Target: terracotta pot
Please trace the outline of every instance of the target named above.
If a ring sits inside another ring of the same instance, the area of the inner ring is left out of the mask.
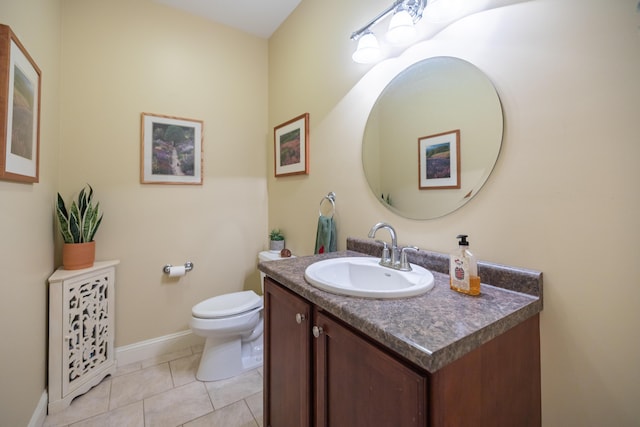
[[[92,267],[95,260],[95,240],[87,243],[67,243],[63,244],[62,259],[64,270],[75,270]]]

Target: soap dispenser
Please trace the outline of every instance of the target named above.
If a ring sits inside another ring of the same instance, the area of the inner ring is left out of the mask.
[[[480,280],[477,269],[477,261],[474,255],[469,251],[469,243],[467,240],[468,235],[459,235],[455,238],[459,239],[458,248],[450,255],[450,287],[454,290],[466,294],[475,296],[480,294]]]

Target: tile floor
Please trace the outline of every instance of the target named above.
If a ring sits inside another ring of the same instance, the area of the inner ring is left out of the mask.
[[[262,367],[234,378],[213,382],[199,382],[195,377],[202,350],[201,346],[120,367],[113,376],[109,376],[85,394],[74,399],[69,407],[58,413],[46,417],[43,427],[233,427],[263,427],[263,386]]]

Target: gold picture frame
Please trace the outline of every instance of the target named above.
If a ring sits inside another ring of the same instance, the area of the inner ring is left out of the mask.
[[[37,65],[9,26],[0,24],[0,153],[0,179],[28,183],[39,183],[40,120],[41,92],[41,72]]]
[[[172,116],[147,113],[141,113],[141,157],[140,180],[143,184],[201,185],[203,181],[203,121]]]
[[[293,175],[309,174],[309,113],[304,113],[274,128],[274,169],[275,177],[281,177]]]

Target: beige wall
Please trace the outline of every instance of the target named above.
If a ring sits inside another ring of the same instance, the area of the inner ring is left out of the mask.
[[[117,272],[116,295],[116,347],[187,330],[192,306],[203,299],[227,292],[245,289],[260,289],[256,267],[257,254],[266,244],[267,41],[263,40],[146,0],[129,1],[65,0],[63,6],[62,102],[61,193],[71,196],[87,182],[92,185],[104,211],[103,223],[96,236],[98,259],[121,259]],[[202,186],[140,184],[140,112],[144,112],[204,120],[204,182]],[[170,279],[161,272],[165,264],[179,265],[186,261],[193,261],[195,269],[179,280]]]
[[[367,187],[361,167],[361,138],[369,109],[388,74],[400,68],[403,59],[386,61],[374,67],[355,64],[349,59],[353,46],[347,36],[389,3],[381,0],[319,1],[305,0],[269,41],[269,123],[272,127],[304,112],[310,112],[310,176],[274,179],[271,158],[268,171],[269,226],[284,229],[290,249],[299,254],[313,253],[318,202],[329,190],[337,193],[339,248],[344,248],[346,236],[366,237],[369,227],[381,219],[395,225],[400,242],[443,252],[455,246],[455,234],[466,232],[479,259],[542,270],[545,278],[545,307],[541,317],[542,341],[543,420],[545,426],[633,426],[640,417],[637,397],[640,393],[640,343],[636,326],[640,323],[640,297],[637,274],[640,207],[639,183],[640,95],[640,19],[635,0],[542,0],[519,3],[467,17],[412,50],[410,55],[459,57],[475,64],[493,80],[504,107],[505,132],[502,150],[494,172],[479,195],[461,209],[441,219],[426,221],[405,220],[384,209]]]
[[[47,354],[47,279],[54,268],[53,250],[52,205],[58,178],[59,116],[60,18],[58,1],[44,0],[23,0],[11,2],[0,2],[0,23],[10,26],[42,71],[41,84],[40,157],[39,184],[28,184],[0,181],[1,208],[0,213],[0,264],[3,274],[0,284],[0,380],[0,426],[23,426],[27,425],[45,389]]]

